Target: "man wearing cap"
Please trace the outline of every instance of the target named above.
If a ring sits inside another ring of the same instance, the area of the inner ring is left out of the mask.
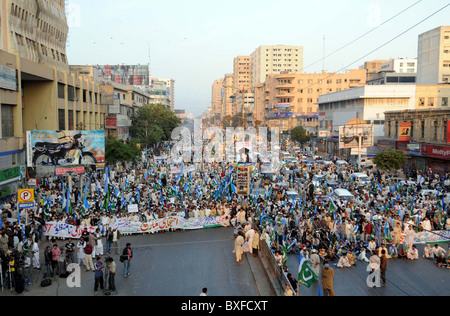
[[[322,284],[324,296],[335,296],[334,287],[334,271],[327,262],[324,265],[321,273],[322,277]]]
[[[315,272],[318,276],[320,273],[320,257],[318,254],[316,249],[313,249],[312,252],[312,254],[310,258],[310,261]]]

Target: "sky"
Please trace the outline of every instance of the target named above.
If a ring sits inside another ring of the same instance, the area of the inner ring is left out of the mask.
[[[358,68],[367,60],[397,58],[416,58],[418,37],[422,33],[442,25],[449,25],[450,6],[382,48],[362,59],[366,55],[392,39],[448,4],[448,0],[274,0],[229,0],[225,1],[203,0],[167,0],[163,1],[143,0],[66,0],[69,31],[67,52],[70,65],[150,64],[151,76],[155,78],[171,78],[175,80],[175,109],[182,109],[197,116],[202,114],[211,104],[211,93],[213,81],[233,72],[233,59],[238,56],[249,55],[260,45],[292,45],[304,47],[304,73],[322,72],[324,51],[329,55],[367,32],[372,31],[356,42],[325,59],[325,69],[331,73],[346,68]],[[387,23],[382,24],[410,6],[412,7]]]

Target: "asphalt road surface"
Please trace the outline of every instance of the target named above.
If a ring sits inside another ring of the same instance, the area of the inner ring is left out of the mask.
[[[112,295],[126,296],[198,296],[204,287],[209,288],[208,296],[224,297],[255,296],[269,296],[274,295],[259,260],[248,255],[239,265],[235,263],[235,256],[232,252],[234,247],[233,230],[228,228],[209,229],[161,233],[152,235],[132,236],[124,236],[121,240],[121,249],[130,241],[134,252],[131,268],[131,275],[127,278],[122,277],[123,264],[119,262],[119,256],[114,254],[112,256],[117,264],[116,284],[118,292]],[[368,288],[366,281],[368,275],[366,263],[358,262],[356,267],[348,269],[337,269],[335,261],[332,265],[335,271],[334,285],[337,296],[446,296],[450,291],[450,270],[436,267],[433,262],[421,258],[417,261],[393,259],[388,260],[387,286],[382,288]],[[52,286],[41,289],[42,271],[33,270],[32,278],[33,282],[21,296],[87,296],[94,295],[94,272],[86,272],[83,265],[81,271],[81,288],[71,288],[67,286],[66,279],[54,278]],[[289,272],[298,278],[298,255],[289,255],[288,264]],[[300,286],[300,296],[317,296],[319,292],[318,281],[310,289]],[[0,296],[17,295],[5,288]],[[419,246],[419,254],[423,255],[423,247]],[[66,241],[58,241],[59,245],[63,245]],[[101,291],[96,295],[104,295]]]
[[[331,267],[335,270],[334,285],[334,289],[337,296],[447,296],[450,292],[450,270],[436,267],[433,260],[422,259],[423,251],[424,246],[418,246],[420,259],[416,261],[396,259],[389,259],[387,265],[387,286],[380,288],[369,288],[366,281],[369,273],[366,271],[368,264],[358,261],[355,267],[347,269],[340,269],[336,267],[337,261],[332,262]],[[290,272],[297,280],[299,259],[298,255],[289,255],[287,266]],[[319,292],[319,283],[317,282],[309,289],[304,286],[300,286],[300,296],[318,296]],[[445,245],[440,246],[447,250]]]
[[[133,236],[125,236],[121,238],[121,248],[125,247],[126,243],[130,242],[134,251],[134,257],[131,264],[131,275],[127,278],[122,277],[123,264],[119,262],[119,256],[114,254],[113,258],[117,264],[116,287],[118,296],[198,296],[204,287],[208,287],[208,296],[260,296],[262,287],[270,287],[257,258],[244,259],[240,264],[235,264],[235,256],[232,252],[234,247],[233,229],[225,228],[214,228],[190,231],[169,232],[151,235]],[[45,288],[41,288],[42,272],[34,270],[32,277],[34,285],[30,286],[22,295],[27,296],[79,296],[94,295],[94,272],[88,272],[82,265],[81,274],[81,288],[69,288],[66,283],[66,279],[54,278],[52,286]],[[0,295],[12,295],[7,288]],[[59,245],[63,245],[65,241],[58,241]],[[100,290],[98,295],[103,295]]]

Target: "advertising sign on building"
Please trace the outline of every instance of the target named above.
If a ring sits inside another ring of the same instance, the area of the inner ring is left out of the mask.
[[[394,141],[390,140],[378,140],[378,149],[381,151],[383,151],[390,148],[394,148]]]
[[[8,90],[17,91],[17,76],[16,69],[7,66],[1,65],[0,66],[0,88]]]
[[[447,140],[447,143],[450,143],[450,121],[448,121],[447,124],[447,138],[446,136]]]
[[[409,154],[411,155],[415,155],[420,156],[421,154],[421,148],[420,144],[416,143],[410,143],[412,144],[408,144],[407,147],[409,150]]]
[[[411,122],[399,122],[399,141],[404,142],[410,141],[411,131]]]
[[[95,165],[98,163],[105,163],[105,130],[93,131],[71,131],[27,131],[27,163],[28,167],[44,166],[67,167],[79,165]]]
[[[446,160],[450,160],[450,147],[448,146],[441,146],[435,145],[426,144],[422,145],[422,155],[425,155],[429,157],[437,158]]]
[[[359,142],[362,148],[374,146],[374,125],[366,124],[360,124],[358,125],[352,125],[340,126],[339,131],[339,149],[355,148],[359,148]]]
[[[55,175],[58,176],[65,176],[77,174],[84,174],[85,172],[85,168],[82,166],[78,166],[80,167],[61,168],[56,168],[55,171]]]
[[[117,129],[117,116],[115,115],[107,115],[105,119],[105,128],[108,129]]]

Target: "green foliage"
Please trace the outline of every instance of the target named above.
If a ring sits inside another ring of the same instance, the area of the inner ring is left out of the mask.
[[[377,154],[374,160],[374,162],[376,165],[378,169],[387,171],[390,170],[397,170],[401,169],[406,161],[406,157],[405,152],[392,149],[386,149],[386,150]]]
[[[137,138],[142,145],[142,148],[150,147],[162,141],[166,141],[171,140],[172,131],[181,124],[181,120],[172,111],[162,104],[153,104],[151,105],[145,105],[135,112],[131,118],[132,122],[132,126],[130,128],[130,134],[133,138]]]
[[[290,131],[291,139],[293,142],[297,141],[302,144],[310,141],[311,140],[311,136],[307,134],[306,130],[301,126],[299,126],[294,128]]]
[[[109,164],[114,164],[117,162],[136,162],[140,157],[141,150],[136,147],[137,140],[134,140],[127,144],[126,144],[121,141],[112,138],[108,138],[105,145],[106,155],[106,159]]]

